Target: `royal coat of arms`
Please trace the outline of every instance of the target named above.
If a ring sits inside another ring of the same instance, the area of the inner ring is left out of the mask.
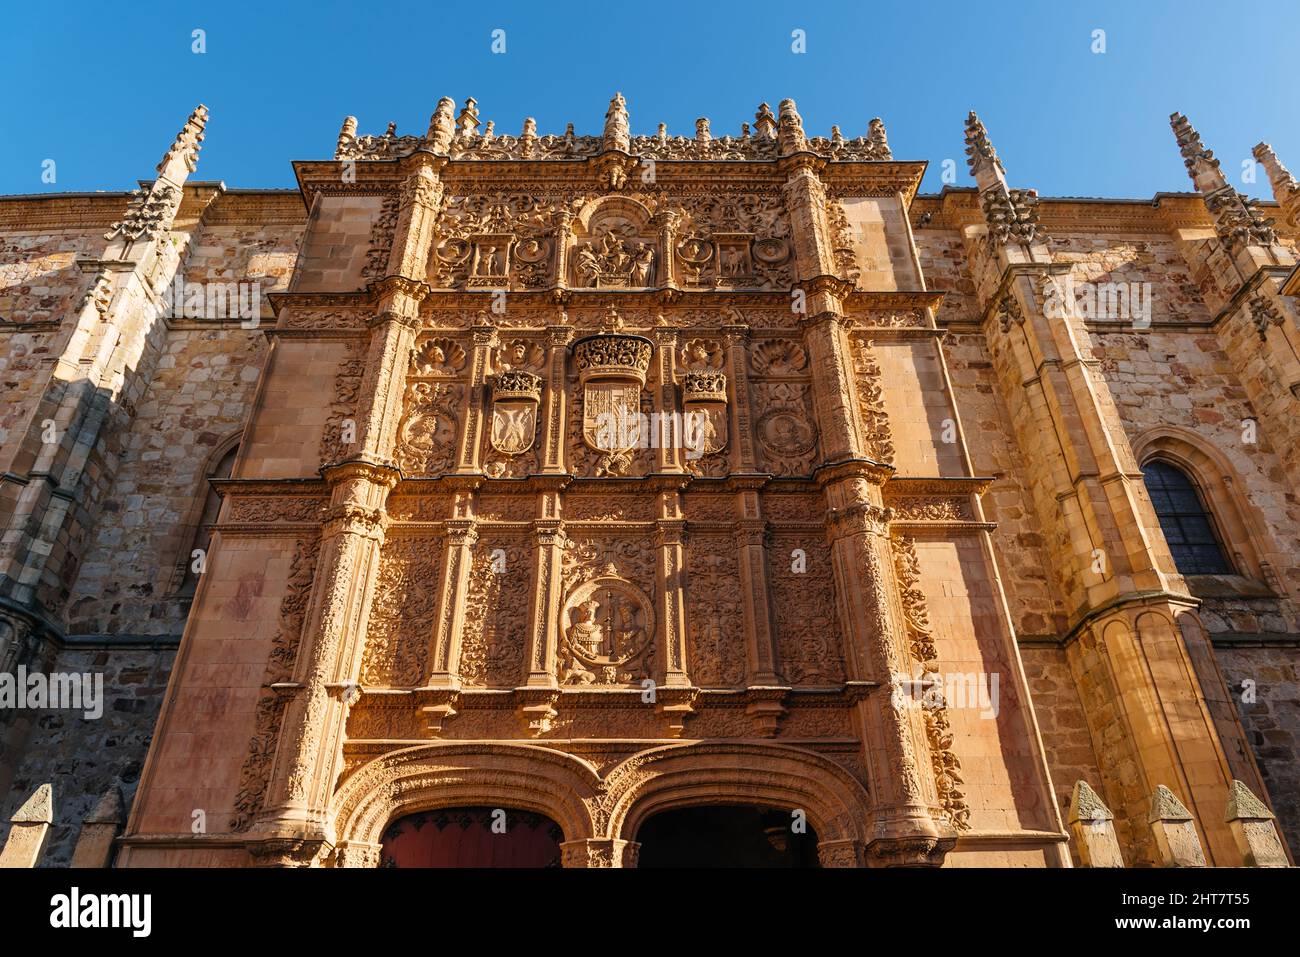
[[[582,438],[586,445],[604,456],[597,474],[621,474],[630,465],[633,452],[645,441],[641,419],[640,399],[653,348],[650,341],[640,336],[611,333],[598,333],[575,342],[573,348],[580,383],[583,389]]]

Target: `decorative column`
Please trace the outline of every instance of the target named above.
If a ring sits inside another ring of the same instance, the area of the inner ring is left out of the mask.
[[[822,458],[815,473],[826,500],[829,522],[828,535],[837,589],[848,680],[872,684],[870,692],[855,705],[864,757],[873,786],[871,831],[866,850],[868,860],[876,866],[938,866],[955,842],[955,835],[942,832],[935,821],[938,799],[922,710],[907,707],[905,695],[895,694],[896,684],[910,676],[907,630],[895,579],[888,527],[891,512],[883,506],[882,486],[893,470],[865,457],[853,397],[855,390],[841,301],[853,284],[837,277],[826,212],[827,196],[816,171],[816,159],[804,151],[803,129],[792,100],[781,103],[778,139],[787,181],[784,187],[808,318],[801,323],[811,365]]]
[[[262,864],[312,864],[333,842],[332,823],[326,815],[341,765],[343,736],[347,712],[355,693],[366,620],[384,534],[384,500],[400,476],[395,467],[355,460],[322,469],[330,491],[316,574],[311,589],[290,701],[287,705],[267,793],[266,807],[249,832],[261,845],[249,848]]]
[[[1037,197],[1033,190],[1012,189],[985,129],[973,112],[966,123],[968,163],[978,183],[984,224],[966,228],[968,248],[985,313],[987,343],[1011,417],[1043,527],[1067,545],[1061,555],[1061,592],[1066,607],[1075,609],[1071,628],[1062,636],[1102,765],[1102,781],[1131,864],[1155,864],[1157,853],[1145,824],[1148,797],[1160,781],[1175,782],[1190,799],[1216,860],[1225,861],[1232,841],[1217,812],[1232,771],[1219,734],[1235,732],[1217,727],[1196,674],[1195,660],[1214,661],[1195,615],[1195,604],[1174,566],[1112,396],[1090,348],[1088,333],[1060,282],[1072,267],[1053,263],[1037,213]],[[1226,719],[1241,733],[1234,713]]]
[[[655,472],[681,473],[685,471],[682,460],[683,453],[684,425],[680,406],[677,400],[676,359],[677,333],[675,329],[659,327],[654,330],[658,356],[657,371],[657,389],[653,406],[659,417],[659,422],[651,428],[655,459]]]
[[[467,595],[472,563],[472,550],[478,537],[472,513],[472,489],[456,491],[453,509],[456,516],[446,523],[447,540],[443,579],[440,590],[432,666],[428,684],[430,688],[459,689],[459,659],[464,620],[463,596]],[[445,715],[453,713],[448,705]]]
[[[259,863],[274,865],[317,864],[335,841],[328,809],[341,768],[347,713],[359,689],[358,679],[369,612],[386,524],[385,499],[402,476],[391,460],[404,392],[406,371],[419,324],[419,305],[429,288],[423,283],[441,185],[437,174],[443,160],[421,150],[406,160],[410,168],[400,194],[399,214],[389,261],[392,274],[369,287],[376,307],[359,395],[370,399],[370,405],[359,410],[359,454],[321,469],[330,490],[316,570],[308,600],[290,695],[282,724],[263,809],[250,830],[250,851]]]

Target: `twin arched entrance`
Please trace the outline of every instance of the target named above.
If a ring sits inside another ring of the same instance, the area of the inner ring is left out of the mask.
[[[684,867],[802,868],[819,866],[816,833],[794,812],[744,805],[708,805],[663,811],[645,820],[635,837],[638,868]],[[396,868],[473,867],[545,868],[562,866],[564,834],[559,825],[544,816],[514,808],[462,807],[418,812],[398,818],[384,832],[379,866]]]
[[[347,778],[336,797],[337,862],[343,866],[520,866],[524,867],[685,866],[801,867],[860,865],[869,815],[865,789],[844,768],[822,755],[800,748],[775,744],[706,742],[662,746],[635,754],[601,772],[585,759],[540,746],[509,744],[430,744],[394,751],[372,761]]]

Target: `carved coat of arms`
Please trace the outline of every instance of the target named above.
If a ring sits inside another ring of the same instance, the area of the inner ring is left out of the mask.
[[[582,439],[590,447],[604,456],[597,474],[621,474],[630,465],[633,451],[643,442],[640,408],[640,398],[652,352],[651,342],[640,336],[611,333],[599,333],[577,341],[573,347],[580,382],[583,388]]]
[[[535,439],[537,424],[537,412],[541,391],[541,378],[526,371],[511,370],[497,374],[492,383],[492,413],[489,440],[495,450],[507,455],[518,455],[531,448]]]

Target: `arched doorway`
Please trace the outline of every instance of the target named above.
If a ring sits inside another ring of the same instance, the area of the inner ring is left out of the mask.
[[[435,867],[505,867],[528,868],[560,867],[562,842],[564,838],[561,828],[547,816],[523,810],[475,806],[448,808],[406,815],[395,820],[384,831],[380,856],[381,866],[410,868]]]
[[[785,810],[742,805],[708,805],[663,811],[648,818],[639,828],[636,839],[640,845],[637,867],[710,867],[785,868],[818,867],[817,836],[812,826],[802,815]]]

